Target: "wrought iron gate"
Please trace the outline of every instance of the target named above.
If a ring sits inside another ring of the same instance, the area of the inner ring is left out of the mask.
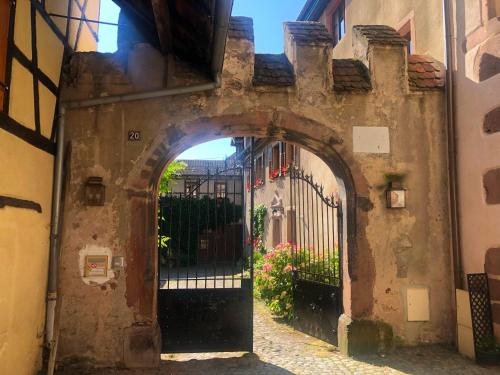
[[[295,317],[294,322],[295,328],[330,343],[337,344],[337,329],[338,319],[343,310],[342,303],[342,258],[343,236],[343,216],[341,202],[332,197],[325,196],[323,188],[314,182],[312,177],[292,168],[290,175],[290,204],[294,217],[292,224],[293,252],[293,296]]]
[[[160,197],[159,208],[159,260],[158,320],[162,336],[162,351],[166,353],[194,352],[253,351],[253,319],[252,264],[250,251],[244,241],[245,235],[243,166],[235,165],[222,171],[209,171],[194,182],[190,181],[182,191],[174,191]]]

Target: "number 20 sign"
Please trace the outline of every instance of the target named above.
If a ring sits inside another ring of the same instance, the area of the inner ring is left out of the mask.
[[[141,139],[141,135],[140,131],[133,130],[129,130],[128,135],[128,140],[131,141],[140,141]]]

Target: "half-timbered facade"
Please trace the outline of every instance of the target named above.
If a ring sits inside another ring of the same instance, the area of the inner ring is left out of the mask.
[[[0,369],[0,374],[34,374],[40,369],[44,331],[51,207],[54,156],[56,152],[54,127],[62,68],[64,57],[72,51],[95,51],[97,46],[97,23],[84,22],[83,18],[97,20],[99,16],[99,0],[48,0],[44,1],[16,0],[0,0],[0,262],[1,266],[0,279]],[[69,22],[66,17],[69,13],[74,19]]]

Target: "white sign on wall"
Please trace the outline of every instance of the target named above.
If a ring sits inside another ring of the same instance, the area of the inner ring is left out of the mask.
[[[361,127],[353,127],[353,152],[358,153],[387,154],[390,153],[390,146],[389,127]]]

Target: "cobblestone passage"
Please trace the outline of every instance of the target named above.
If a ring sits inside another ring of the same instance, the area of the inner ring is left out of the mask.
[[[254,324],[254,353],[215,353],[163,355],[160,370],[118,370],[104,369],[96,371],[79,371],[72,368],[57,372],[57,375],[287,375],[291,374],[304,375],[331,375],[397,374],[428,375],[435,374],[480,375],[500,374],[500,367],[481,367],[455,353],[452,349],[440,346],[431,346],[399,350],[384,357],[374,355],[354,359],[342,356],[335,347],[296,331],[286,325],[275,321],[261,303],[256,302]]]

